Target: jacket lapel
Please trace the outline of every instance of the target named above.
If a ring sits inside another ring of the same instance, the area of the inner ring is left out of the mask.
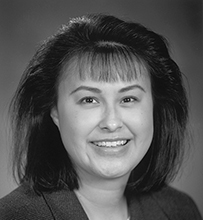
[[[88,220],[88,218],[85,212],[76,196],[74,192],[69,190],[70,189],[66,188],[60,191],[49,193],[43,193],[43,196],[53,216],[53,219],[58,220],[77,220],[79,219],[84,220]],[[128,204],[129,202],[129,209],[131,220],[169,220],[169,219],[165,213],[160,207],[156,201],[150,194],[146,194],[146,195],[139,196],[135,195],[130,198]]]
[[[77,220],[79,219],[84,220],[88,220],[88,218],[79,201],[76,196],[74,192],[73,192],[68,189],[65,189],[60,191],[48,194],[46,193],[47,194],[44,193],[43,195],[49,208],[52,213],[53,217],[53,219],[60,220]]]
[[[149,193],[145,195],[139,196],[134,196],[134,198],[131,198],[129,204],[129,209],[131,217],[130,219],[133,220],[155,220],[153,219],[160,220],[169,220],[167,216],[163,211],[157,204],[154,199],[153,200]]]

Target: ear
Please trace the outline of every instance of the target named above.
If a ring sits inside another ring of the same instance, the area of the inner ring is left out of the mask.
[[[59,126],[59,122],[58,111],[56,107],[52,108],[50,115],[53,121],[56,125],[58,128]]]

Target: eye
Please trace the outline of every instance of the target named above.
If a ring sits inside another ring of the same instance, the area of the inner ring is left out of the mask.
[[[126,97],[122,99],[121,103],[125,104],[126,102],[126,104],[129,103],[133,103],[138,101],[139,100],[135,97]]]
[[[82,98],[80,101],[79,100],[80,104],[98,104],[98,100],[96,98],[92,97],[86,97]]]

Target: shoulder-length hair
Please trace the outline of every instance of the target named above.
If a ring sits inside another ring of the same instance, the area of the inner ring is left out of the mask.
[[[14,140],[13,157],[13,167],[14,177],[21,183],[28,181],[36,190],[49,191],[60,190],[66,184],[72,190],[79,187],[77,174],[67,152],[64,147],[58,129],[53,122],[50,116],[51,109],[56,105],[58,84],[62,80],[63,68],[73,57],[77,57],[80,68],[80,77],[84,79],[83,62],[89,63],[91,71],[88,77],[97,80],[110,82],[117,79],[111,72],[111,64],[115,65],[122,80],[131,80],[135,78],[137,72],[134,62],[147,68],[151,82],[153,102],[154,134],[152,142],[148,152],[140,163],[132,172],[127,185],[127,189],[134,189],[138,192],[145,192],[160,188],[174,177],[177,172],[182,160],[185,133],[188,116],[188,104],[181,73],[177,65],[170,56],[166,39],[141,25],[137,23],[123,21],[113,16],[97,14],[71,19],[67,25],[62,26],[58,32],[41,45],[26,69],[10,106]],[[94,65],[100,65],[101,72],[94,75]]]

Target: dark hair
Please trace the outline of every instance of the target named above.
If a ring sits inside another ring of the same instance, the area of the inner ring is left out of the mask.
[[[136,74],[136,68],[132,66],[135,61],[147,68],[151,81],[154,108],[153,112],[154,116],[154,134],[152,142],[148,152],[140,163],[132,172],[128,182],[127,189],[134,189],[138,192],[145,192],[156,189],[161,187],[174,177],[177,172],[182,160],[184,140],[188,115],[188,105],[185,90],[183,86],[182,75],[177,65],[171,58],[168,51],[167,41],[161,36],[146,28],[140,24],[131,22],[126,22],[112,16],[97,14],[73,19],[66,25],[63,26],[56,34],[43,43],[34,56],[24,73],[10,107],[12,115],[12,119],[14,142],[13,166],[14,176],[18,179],[20,183],[27,181],[37,190],[49,191],[58,190],[63,187],[64,183],[68,185],[71,190],[79,187],[78,182],[78,177],[67,152],[64,147],[58,129],[53,122],[50,116],[51,109],[56,105],[58,84],[62,77],[63,68],[73,57],[77,57],[78,62],[84,62],[81,57],[86,54],[86,63],[91,63],[91,69],[94,69],[94,63],[99,61],[98,57],[102,59],[101,64],[103,71],[95,76],[92,70],[91,77],[97,80],[109,81],[116,80],[109,71],[109,62],[113,63],[114,59],[120,60],[123,64],[117,67],[118,71],[124,67],[126,75],[121,73],[120,76],[123,80],[131,80]],[[83,78],[82,68],[81,66],[81,78]]]

